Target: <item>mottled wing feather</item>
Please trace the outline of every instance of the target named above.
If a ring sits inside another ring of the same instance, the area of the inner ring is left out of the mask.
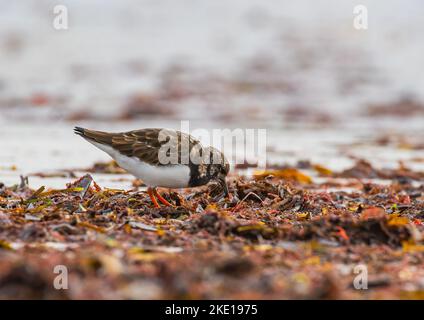
[[[143,129],[117,134],[113,134],[112,142],[111,146],[123,154],[130,157],[136,157],[145,162],[155,166],[163,165],[159,160],[159,151],[163,145],[170,140],[159,141],[158,139],[160,132],[166,136],[167,134],[176,135],[177,139],[175,139],[176,143],[180,143],[184,139],[188,139],[189,143],[189,151],[194,146],[192,145],[200,144],[200,142],[187,134],[176,131],[165,129]],[[181,160],[181,148],[179,147],[178,149],[170,148],[174,150],[179,150],[178,159]]]
[[[166,165],[159,161],[159,154],[161,147],[165,144],[170,147],[170,152],[178,152],[178,163],[181,163],[181,152],[184,151],[180,146],[181,141],[188,141],[188,152],[190,152],[194,146],[198,146],[201,148],[200,142],[188,134],[169,129],[150,128],[120,133],[110,133],[86,129],[84,128],[77,127],[74,129],[75,133],[89,140],[112,147],[120,153],[129,157],[136,157],[145,162],[155,166]],[[170,135],[175,143],[175,145],[168,144]],[[159,135],[164,140],[162,141],[159,140]]]

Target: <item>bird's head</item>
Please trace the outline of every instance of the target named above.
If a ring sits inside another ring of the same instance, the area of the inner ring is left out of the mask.
[[[226,177],[228,174],[230,169],[230,165],[228,161],[225,157],[222,152],[213,147],[209,147],[205,149],[206,154],[208,154],[208,157],[206,157],[207,163],[206,162],[207,168],[207,174],[210,180],[215,180],[220,184],[224,191],[224,196],[228,196],[229,193],[228,188],[226,181]]]

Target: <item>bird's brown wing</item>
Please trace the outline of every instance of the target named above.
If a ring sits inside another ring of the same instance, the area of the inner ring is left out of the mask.
[[[169,129],[150,128],[120,133],[108,133],[80,128],[76,128],[75,132],[87,139],[90,139],[102,144],[109,145],[122,154],[131,157],[135,157],[149,164],[157,166],[169,164],[165,161],[173,156],[178,158],[178,163],[182,163],[181,158],[190,151],[194,145],[201,146],[199,141],[187,134],[182,132]],[[189,146],[187,150],[185,146]],[[185,144],[182,144],[183,140]]]

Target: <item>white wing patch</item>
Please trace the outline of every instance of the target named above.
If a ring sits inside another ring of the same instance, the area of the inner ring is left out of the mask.
[[[173,188],[183,188],[187,187],[190,179],[190,170],[188,166],[184,165],[160,166],[155,166],[145,163],[134,157],[128,157],[120,153],[114,149],[112,147],[88,140],[91,143],[103,151],[109,154],[117,163],[121,167],[136,177],[142,180],[147,186]]]

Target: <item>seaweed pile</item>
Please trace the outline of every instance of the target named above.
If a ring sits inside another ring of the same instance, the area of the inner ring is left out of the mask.
[[[163,196],[176,205],[171,207],[154,208],[146,192],[135,190],[126,191],[101,188],[88,174],[59,190],[31,189],[24,178],[19,186],[0,186],[0,298],[79,299],[215,299],[219,298],[252,299],[376,299],[404,298],[424,299],[424,186],[411,179],[395,180],[397,173],[393,171],[392,184],[382,185],[357,180],[354,191],[339,190],[327,191],[328,182],[315,183],[296,169],[284,170],[252,177],[234,176],[229,179],[230,198],[213,201],[214,189],[208,186],[179,192],[162,190]],[[65,266],[67,271],[67,289],[55,289],[56,266]],[[358,275],[357,266],[365,266],[367,270],[367,289],[355,288],[354,281]],[[321,168],[320,172],[337,177],[344,174],[326,172]],[[355,171],[346,171],[345,175],[351,176]]]

